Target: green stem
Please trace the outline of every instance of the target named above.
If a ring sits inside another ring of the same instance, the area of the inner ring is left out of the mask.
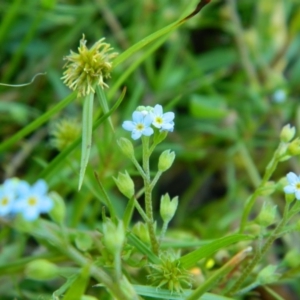
[[[164,222],[162,228],[159,240],[159,245],[161,245],[163,239],[166,233],[168,226],[169,222]]]
[[[154,221],[153,215],[152,200],[151,178],[150,175],[149,158],[149,137],[142,137],[143,151],[143,167],[145,174],[146,175],[144,179],[145,195],[145,206],[146,214],[148,218],[149,222],[147,222],[148,229],[152,247],[153,252],[157,255],[159,250],[159,245],[155,234]]]
[[[267,166],[263,178],[257,187],[255,191],[248,199],[245,205],[242,216],[241,221],[239,232],[240,234],[244,231],[249,215],[254,204],[256,200],[257,196],[259,196],[260,190],[269,180],[274,172],[279,162],[281,157],[279,154],[280,150],[282,146],[281,142],[278,147],[275,151],[271,160]],[[245,154],[247,151],[243,148],[245,147],[241,147],[242,151]],[[258,178],[254,181],[257,182],[259,177],[256,174],[255,178]]]
[[[285,226],[289,219],[289,215],[288,212],[289,208],[289,204],[287,203],[285,207],[283,218],[277,226],[269,237],[260,252],[258,250],[252,260],[247,266],[240,277],[234,285],[228,292],[228,296],[231,296],[236,294],[240,287],[243,283],[248,277],[253,270],[254,268],[259,262],[269,249],[273,243],[278,237],[278,235],[284,226]]]

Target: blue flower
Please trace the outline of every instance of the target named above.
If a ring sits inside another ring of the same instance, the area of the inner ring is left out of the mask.
[[[16,178],[11,178],[13,179],[7,179],[0,187],[0,216],[5,216],[10,215],[13,211],[17,194],[18,186],[21,181],[20,180]]]
[[[297,176],[295,173],[291,172],[286,175],[286,176],[289,183],[290,184],[284,187],[284,192],[287,194],[295,194],[296,199],[299,200],[300,200],[300,176]]]
[[[159,131],[168,131],[172,132],[174,128],[174,124],[173,119],[174,121],[175,114],[172,112],[163,113],[163,109],[161,105],[157,104],[151,113],[153,120],[152,125],[161,130]]]
[[[48,197],[47,192],[48,188],[46,182],[43,180],[38,180],[32,187],[26,182],[21,182],[18,186],[18,193],[19,195],[16,200],[14,207],[14,212],[21,213],[25,220],[32,221],[38,218],[41,213],[47,213],[52,209],[53,205],[52,199]]]
[[[134,111],[132,115],[132,121],[124,121],[122,125],[123,128],[128,131],[131,131],[131,135],[132,139],[136,140],[140,138],[142,135],[149,136],[153,134],[153,129],[150,127],[152,122],[152,115],[144,112],[136,111]]]

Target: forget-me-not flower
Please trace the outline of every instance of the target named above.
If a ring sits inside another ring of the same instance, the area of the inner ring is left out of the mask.
[[[163,113],[163,109],[161,105],[157,104],[153,109],[153,110],[151,113],[153,120],[152,124],[161,131],[168,131],[172,132],[174,128],[174,124],[173,119],[174,121],[175,114],[172,112]]]
[[[48,188],[46,182],[43,180],[38,180],[32,187],[26,182],[21,182],[18,187],[19,196],[16,200],[14,207],[14,212],[22,214],[24,218],[28,221],[33,221],[38,218],[41,213],[47,213],[52,209],[53,205],[52,199],[48,197],[47,192]]]
[[[286,177],[289,183],[290,184],[284,187],[284,192],[287,194],[295,194],[296,199],[299,200],[300,200],[300,176],[298,176],[294,173],[293,172],[289,172]]]
[[[4,182],[0,187],[0,216],[5,216],[10,215],[13,211],[16,197],[17,197],[18,190],[18,186],[21,181],[17,178],[12,178],[4,181]]]
[[[136,140],[140,138],[142,135],[149,136],[153,134],[154,130],[150,127],[153,119],[151,114],[146,114],[142,112],[138,111],[134,111],[132,115],[132,121],[124,121],[122,125],[123,128],[128,131],[131,131],[131,135],[132,139]]]

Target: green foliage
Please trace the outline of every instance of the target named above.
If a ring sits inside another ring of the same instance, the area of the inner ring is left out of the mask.
[[[300,201],[298,196],[299,182],[290,182],[284,177],[291,172],[299,173],[300,133],[299,78],[300,74],[299,46],[300,8],[296,0],[269,0],[153,1],[57,1],[53,0],[33,1],[8,0],[0,2],[0,121],[0,300],[21,299],[194,299],[209,300],[246,299],[250,294],[259,297],[262,289],[276,299],[283,299],[278,286],[287,286],[291,294],[300,295],[297,279],[300,273],[298,254]],[[2,185],[6,179],[15,177],[32,184],[41,178],[46,181],[54,207],[49,213],[32,222],[22,218],[21,213],[6,215],[1,210],[9,201]],[[156,127],[152,136],[134,142],[121,125],[136,110],[150,109],[160,103],[166,112],[174,111],[176,118],[173,132],[160,131]],[[79,79],[87,84],[81,88],[82,99],[63,84],[63,72],[69,85]],[[67,71],[62,70],[67,56],[71,59]],[[84,33],[80,44],[82,55],[77,55],[78,44]],[[162,207],[160,202],[162,195],[167,195]]]

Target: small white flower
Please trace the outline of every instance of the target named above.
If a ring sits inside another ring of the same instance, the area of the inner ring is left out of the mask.
[[[160,131],[168,131],[172,132],[174,128],[174,124],[173,119],[174,121],[175,114],[172,112],[163,113],[163,109],[161,105],[157,104],[151,113],[153,118],[153,122],[152,123],[155,127],[160,129]]]
[[[142,112],[138,111],[134,111],[132,115],[132,121],[124,121],[122,125],[123,128],[128,131],[132,131],[131,136],[133,140],[139,139],[142,135],[149,136],[153,134],[153,130],[150,126],[152,122],[152,117],[150,114],[146,114],[146,115]]]
[[[298,176],[294,173],[293,172],[289,172],[286,176],[289,183],[290,184],[284,187],[284,192],[287,194],[295,194],[296,199],[299,200],[300,200],[300,176]]]
[[[14,212],[22,214],[24,218],[28,221],[32,221],[38,218],[41,213],[45,213],[49,212],[52,208],[53,204],[52,200],[48,197],[47,192],[48,188],[46,182],[43,180],[38,180],[32,187],[26,182],[21,182],[18,187],[18,194],[20,195],[16,200],[14,207]]]
[[[6,216],[12,213],[14,208],[15,201],[17,194],[18,190],[18,186],[21,181],[19,179],[15,178],[11,178],[4,181],[3,185],[0,186],[0,216]]]

